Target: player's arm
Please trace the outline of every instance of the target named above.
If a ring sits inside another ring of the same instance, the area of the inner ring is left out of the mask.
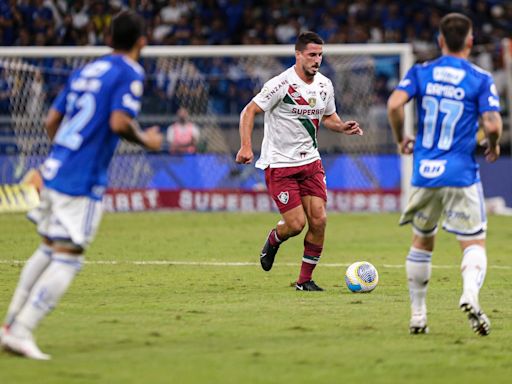
[[[150,150],[157,151],[161,149],[163,141],[163,137],[158,126],[153,126],[145,130],[142,130],[136,120],[135,120],[125,112],[116,110],[111,113],[109,124],[110,123],[111,130],[126,140],[133,143],[139,144]]]
[[[503,125],[501,116],[499,112],[495,111],[487,111],[482,114],[482,122],[484,130],[486,137],[486,143],[487,147],[485,152],[486,160],[489,162],[495,162],[500,155],[500,148],[499,141],[501,137],[502,133]]]
[[[54,138],[61,123],[63,118],[63,114],[62,114],[57,110],[51,107],[47,115],[45,123],[45,127],[48,135],[50,139],[52,142]]]
[[[362,136],[363,132],[360,127],[358,122],[351,120],[347,121],[343,121],[335,111],[333,114],[327,116],[323,116],[322,121],[323,125],[328,129],[336,132],[343,133],[349,135],[358,135]]]
[[[254,101],[250,101],[245,107],[242,111],[240,115],[240,119],[239,130],[241,142],[241,146],[236,156],[236,162],[242,164],[249,164],[253,161],[254,155],[252,149],[252,134],[254,126],[254,122],[256,114],[264,112]]]
[[[413,147],[414,139],[406,136],[404,136],[404,126],[405,116],[404,105],[408,102],[410,97],[408,93],[402,90],[395,90],[390,96],[387,103],[387,113],[389,122],[393,133],[394,139],[397,144],[401,154],[411,154],[413,151]]]

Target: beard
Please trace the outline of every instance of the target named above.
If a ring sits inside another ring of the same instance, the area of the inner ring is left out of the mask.
[[[319,66],[312,67],[312,69],[308,69],[304,66],[303,65],[303,70],[306,75],[311,78],[315,76],[319,69]],[[313,69],[316,69],[316,71],[313,71]]]

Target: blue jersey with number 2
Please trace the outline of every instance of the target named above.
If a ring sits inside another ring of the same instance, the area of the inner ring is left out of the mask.
[[[414,65],[396,88],[404,91],[412,98],[416,98],[418,123],[416,141],[414,148],[414,163],[412,185],[419,187],[469,186],[479,181],[478,165],[474,156],[479,115],[488,111],[499,111],[500,107],[496,88],[490,74],[464,59],[451,56],[442,56],[434,61]]]
[[[144,72],[141,66],[127,57],[120,55],[109,55],[91,62],[71,75],[65,87],[54,101],[52,108],[60,112],[64,117],[55,137],[50,154],[42,166],[42,173],[46,187],[74,196],[88,196],[94,199],[101,199],[107,185],[107,171],[119,139],[111,129],[109,123],[110,116],[113,111],[121,111],[134,118],[140,110],[140,101],[143,91]]]

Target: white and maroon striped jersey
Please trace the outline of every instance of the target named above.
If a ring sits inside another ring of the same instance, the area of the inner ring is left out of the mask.
[[[278,168],[304,165],[320,159],[317,142],[317,132],[323,116],[328,116],[336,112],[332,82],[326,77],[320,73],[315,74],[313,83],[309,84],[305,83],[297,74],[293,66],[279,75],[269,80],[252,100],[265,111],[264,122],[264,135],[260,157],[255,166],[262,169],[269,167]]]

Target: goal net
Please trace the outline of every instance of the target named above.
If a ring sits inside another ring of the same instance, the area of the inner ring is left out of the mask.
[[[164,152],[149,156],[136,146],[123,142],[118,148],[109,172],[109,185],[116,189],[173,188],[220,189],[224,188],[257,189],[264,183],[262,173],[252,167],[240,167],[234,163],[234,155],[239,147],[238,121],[240,111],[270,78],[280,73],[294,63],[294,47],[287,46],[235,46],[145,47],[141,61],[146,71],[145,89],[141,114],[139,120],[143,126],[158,125],[165,131],[176,119],[176,112],[182,106],[188,110],[191,122],[199,127],[200,135],[196,150],[199,155],[194,158]],[[340,162],[342,168],[330,178],[335,188],[381,190],[390,187],[385,183],[391,171],[400,174],[400,168],[380,172],[391,163],[386,163],[386,156],[397,156],[391,133],[387,125],[385,103],[388,92],[413,62],[411,47],[405,44],[378,45],[366,44],[362,45],[325,45],[321,72],[333,81],[338,112],[344,120],[357,120],[365,132],[364,136],[356,138],[332,133],[325,129],[320,129],[318,145],[328,163]],[[22,48],[0,48],[0,91],[4,96],[0,101],[0,184],[17,183],[29,169],[36,168],[48,153],[50,144],[44,131],[44,117],[51,103],[72,71],[99,56],[110,52],[106,47],[62,47]],[[256,121],[253,138],[254,148],[257,157],[263,133],[263,123],[261,117]],[[164,166],[170,157],[173,164],[182,164],[185,168]],[[412,131],[409,120],[408,129]]]

